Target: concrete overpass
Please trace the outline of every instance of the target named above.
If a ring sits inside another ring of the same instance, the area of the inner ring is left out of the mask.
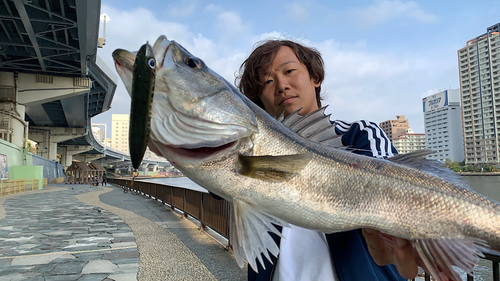
[[[0,138],[20,147],[27,148],[27,139],[35,141],[42,156],[50,160],[57,161],[57,154],[61,154],[61,163],[65,168],[70,165],[73,158],[87,162],[98,159],[105,161],[130,161],[128,155],[104,147],[93,138],[91,127],[91,118],[110,109],[116,86],[116,77],[96,54],[100,42],[98,38],[101,0],[14,0],[0,2]],[[152,165],[159,164],[152,160]]]

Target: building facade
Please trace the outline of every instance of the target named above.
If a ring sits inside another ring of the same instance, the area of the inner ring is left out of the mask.
[[[97,123],[93,123],[92,126],[92,131],[94,138],[102,144],[104,145],[106,141],[107,125],[105,124]]]
[[[487,28],[487,33],[478,36],[468,41],[465,47],[458,51],[459,75],[462,106],[462,116],[465,152],[465,160],[466,164],[500,164],[499,154],[500,146],[500,41],[499,33],[500,29],[500,23]]]
[[[402,135],[406,133],[406,130],[410,129],[408,120],[407,119],[406,120],[404,115],[398,115],[396,120],[388,120],[380,123],[379,125],[386,134],[388,138],[392,141]]]
[[[425,128],[425,148],[437,152],[426,157],[429,159],[436,160],[444,164],[446,159],[453,161],[462,162],[464,158],[463,132],[462,127],[462,119],[460,103],[460,93],[458,89],[450,89],[434,94],[423,99],[424,124]]]
[[[398,137],[393,139],[392,142],[393,146],[395,147],[399,154],[404,154],[412,152],[419,150],[425,149],[425,134],[421,133],[414,133],[411,128],[406,130],[404,134]]]
[[[128,140],[129,126],[129,114],[112,114],[111,131],[111,148],[118,150],[125,153],[129,154],[129,144]]]

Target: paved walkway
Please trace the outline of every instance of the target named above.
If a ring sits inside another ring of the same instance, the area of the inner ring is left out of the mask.
[[[0,280],[80,280],[118,280],[246,280],[246,270],[238,267],[231,252],[226,251],[222,245],[203,231],[199,231],[194,223],[167,208],[158,202],[140,195],[124,194],[121,188],[111,186],[90,188],[89,185],[74,185],[54,184],[43,190],[33,191],[0,197]]]

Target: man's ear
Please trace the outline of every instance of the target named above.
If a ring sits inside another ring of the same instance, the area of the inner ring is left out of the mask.
[[[314,85],[316,89],[318,87],[322,84],[319,82],[319,78],[315,78],[314,81]]]

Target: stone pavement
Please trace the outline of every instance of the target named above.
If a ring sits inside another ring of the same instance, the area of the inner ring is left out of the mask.
[[[26,192],[0,197],[0,280],[124,280],[246,280],[246,268],[240,269],[234,260],[234,256],[212,237],[197,228],[194,223],[167,208],[158,202],[140,195],[124,194],[121,188],[111,186],[90,188],[89,185],[74,185],[54,184],[43,190]]]

